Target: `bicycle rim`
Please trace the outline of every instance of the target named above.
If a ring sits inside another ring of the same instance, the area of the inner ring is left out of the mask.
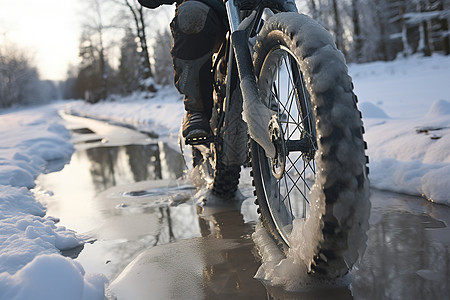
[[[293,221],[298,218],[307,218],[309,209],[309,194],[315,181],[316,167],[314,156],[317,146],[313,112],[308,92],[306,91],[305,82],[294,54],[286,47],[279,45],[271,50],[266,57],[260,72],[260,80],[271,80],[271,90],[267,92],[265,103],[267,107],[274,111],[277,117],[278,133],[272,133],[276,138],[277,158],[273,159],[266,157],[264,150],[253,141],[252,149],[254,172],[258,172],[261,179],[261,188],[263,201],[260,201],[260,206],[265,217],[278,239],[282,246],[290,246],[289,238],[292,228]]]

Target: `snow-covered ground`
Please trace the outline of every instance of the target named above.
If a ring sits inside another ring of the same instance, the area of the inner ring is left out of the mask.
[[[430,58],[413,57],[388,63],[382,62],[351,66],[350,71],[355,84],[355,90],[359,98],[366,130],[365,138],[368,143],[368,152],[370,159],[370,180],[373,187],[386,190],[414,195],[421,195],[434,202],[450,205],[450,187],[448,183],[450,172],[450,57],[435,56]]]
[[[166,88],[150,99],[143,99],[138,95],[113,102],[104,102],[93,105],[78,101],[31,108],[19,108],[0,111],[0,300],[13,299],[103,299],[106,278],[100,274],[86,274],[80,264],[58,254],[62,250],[73,248],[83,243],[83,238],[72,231],[56,224],[56,219],[45,215],[45,207],[34,199],[31,191],[36,177],[41,173],[58,170],[69,161],[74,149],[69,142],[69,135],[56,111],[63,109],[70,113],[114,122],[158,134],[161,139],[175,146],[183,111],[182,99],[173,88]],[[350,73],[353,77],[365,124],[370,160],[370,179],[373,187],[415,195],[424,195],[429,201],[450,205],[450,185],[447,184],[450,170],[450,57],[435,56],[430,58],[411,58],[388,63],[381,62],[350,66]]]
[[[85,274],[82,266],[71,259],[60,256],[60,250],[70,249],[82,245],[85,241],[72,231],[56,224],[57,219],[47,216],[45,207],[36,201],[30,189],[34,187],[34,180],[41,173],[59,170],[69,159],[75,148],[69,142],[70,134],[62,124],[56,110],[66,104],[53,104],[48,106],[1,111],[0,116],[0,279],[0,300],[21,299],[103,299],[106,278],[100,274]]]

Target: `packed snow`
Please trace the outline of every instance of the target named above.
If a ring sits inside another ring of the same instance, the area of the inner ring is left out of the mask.
[[[33,192],[34,180],[39,174],[58,170],[69,161],[74,149],[69,141],[70,135],[58,113],[61,108],[70,113],[113,122],[156,134],[163,140],[176,147],[179,128],[183,113],[182,99],[174,88],[165,88],[147,99],[138,94],[125,98],[119,98],[115,101],[87,104],[81,101],[61,102],[46,106],[11,109],[0,111],[0,218],[0,299],[104,299],[106,279],[102,274],[86,274],[80,264],[59,254],[63,250],[70,249],[81,245],[86,241],[74,232],[57,224],[57,216],[46,216],[44,206],[35,200]],[[434,56],[429,58],[412,57],[387,63],[381,62],[349,66],[350,73],[353,78],[366,131],[365,138],[369,146],[371,186],[376,188],[415,195],[421,195],[433,202],[450,205],[450,186],[448,180],[450,173],[450,87],[448,83],[450,72],[450,57]]]

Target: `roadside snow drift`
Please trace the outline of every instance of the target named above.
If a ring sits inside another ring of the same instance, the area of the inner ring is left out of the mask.
[[[369,145],[370,169],[370,175],[371,185],[376,188],[413,195],[421,195],[430,201],[450,205],[450,186],[448,182],[450,174],[450,102],[445,100],[436,100],[432,105],[428,113],[420,118],[407,120],[383,118],[378,117],[374,118],[365,117],[367,131],[365,137]],[[363,117],[373,114],[373,111],[363,111]]]
[[[74,232],[56,224],[54,219],[45,217],[45,207],[34,199],[30,188],[34,187],[34,180],[39,174],[60,168],[69,160],[74,148],[68,141],[69,133],[60,122],[57,113],[57,105],[5,111],[0,116],[0,139],[3,143],[0,147],[0,300],[26,299],[103,299],[106,278],[102,275],[86,275],[82,267],[69,258],[65,258],[60,255],[60,250],[70,249],[82,245],[83,241]],[[52,169],[47,169],[51,160]]]

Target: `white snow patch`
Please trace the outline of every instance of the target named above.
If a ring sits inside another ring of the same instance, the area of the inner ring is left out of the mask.
[[[450,102],[442,99],[441,99],[434,102],[433,103],[427,115],[427,117],[439,116],[443,116],[450,115]]]
[[[5,272],[0,273],[0,289],[2,292],[0,296],[0,300],[15,300],[26,299],[43,300],[54,299],[77,300],[87,300],[104,299],[104,289],[107,279],[102,275],[90,275],[85,273],[81,265],[71,259],[62,257],[61,255],[54,254],[52,255],[41,255],[37,257],[29,264],[16,273],[12,275]]]
[[[446,111],[450,106],[450,102],[445,100],[438,100],[433,102],[428,113],[424,112],[424,116],[420,118],[383,120],[383,122],[367,122],[365,138],[369,146],[368,152],[371,161],[370,166],[371,172],[369,176],[373,187],[413,195],[421,195],[433,202],[450,205],[450,187],[447,182],[450,175],[450,114]]]
[[[0,139],[2,143],[0,150],[0,300],[21,299],[103,299],[105,280],[101,275],[86,275],[80,265],[60,255],[60,250],[72,249],[83,244],[83,240],[72,231],[60,226],[56,226],[54,218],[45,218],[45,207],[36,201],[29,189],[35,186],[34,180],[40,174],[48,171],[48,161],[60,161],[59,168],[69,160],[74,149],[69,140],[69,133],[61,123],[56,110],[64,104],[54,104],[39,107],[10,109],[0,112]]]
[[[368,102],[364,102],[359,105],[359,107],[363,115],[363,119],[366,118],[374,118],[385,119],[390,117],[383,111],[383,109],[376,105],[372,103]]]

